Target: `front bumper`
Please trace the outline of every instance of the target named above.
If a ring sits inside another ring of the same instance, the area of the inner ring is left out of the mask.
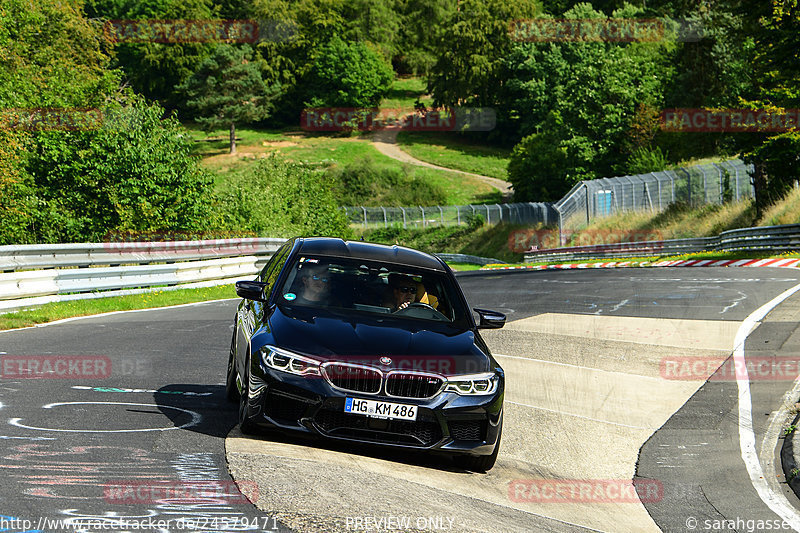
[[[327,438],[397,447],[473,455],[490,455],[496,446],[502,420],[502,409],[504,386],[502,378],[494,394],[483,396],[467,396],[445,391],[429,399],[401,398],[344,391],[334,388],[321,376],[296,376],[261,366],[257,375],[251,375],[249,407],[252,422],[264,428],[318,435]],[[377,418],[344,412],[344,404],[347,397],[377,400],[418,406],[416,421]]]

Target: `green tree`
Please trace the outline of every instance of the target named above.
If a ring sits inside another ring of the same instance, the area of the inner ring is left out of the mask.
[[[431,69],[428,81],[428,90],[434,97],[434,106],[454,106],[463,105],[492,106],[497,104],[497,96],[506,79],[505,60],[513,44],[509,32],[509,24],[514,20],[534,17],[537,13],[537,6],[533,0],[520,0],[512,3],[501,0],[460,0],[457,8],[442,26],[436,28],[436,43],[432,54],[438,59]]]
[[[565,147],[561,146],[545,133],[535,133],[524,138],[514,147],[508,166],[508,176],[514,187],[515,197],[536,199],[536,201],[551,202],[559,200],[577,181],[569,172],[569,155]]]
[[[548,191],[548,195],[567,191],[575,182],[625,172],[625,163],[630,157],[629,131],[637,126],[637,111],[640,107],[659,109],[663,107],[665,81],[672,76],[670,61],[674,45],[669,43],[577,41],[556,43],[518,43],[508,57],[509,78],[504,96],[511,117],[521,136],[540,134],[515,153],[517,158],[529,156],[540,163],[543,156],[537,156],[530,147],[541,145],[548,154],[565,154],[564,168],[553,176],[547,164],[509,165],[509,178],[515,185],[515,198],[522,200],[543,200],[538,197],[525,195],[537,191]],[[564,14],[566,18],[606,18],[587,4],[581,4]],[[613,13],[612,18],[634,17],[642,14],[638,9],[628,6]],[[560,187],[554,187],[553,180],[557,178],[565,180]],[[533,181],[529,187],[522,184],[525,180]]]
[[[742,30],[753,38],[753,85],[746,98],[741,99],[742,107],[780,113],[787,109],[800,107],[800,81],[796,75],[800,66],[800,49],[797,38],[800,33],[800,8],[794,0],[772,0],[766,1],[742,0],[736,3],[735,9],[743,18]],[[756,195],[756,218],[760,217],[765,207],[776,200],[794,181],[800,179],[797,162],[798,144],[797,127],[787,133],[773,134],[766,132],[736,134],[737,145],[745,155],[744,159],[754,165],[752,177]]]
[[[199,116],[195,119],[207,132],[222,127],[229,127],[230,135],[230,154],[236,153],[235,123],[252,122],[265,118],[269,113],[272,98],[276,92],[276,88],[268,88],[263,80],[259,66],[253,59],[253,51],[247,44],[240,48],[230,45],[219,45],[212,56],[205,60],[194,74],[179,89],[185,92],[188,98],[187,105],[197,110]]]
[[[192,141],[174,116],[161,120],[165,110],[156,104],[147,104],[141,96],[123,104],[112,104],[104,109],[103,123],[94,128],[72,131],[38,131],[29,142],[26,169],[34,179],[39,201],[35,222],[37,240],[41,242],[77,242],[103,239],[111,231],[195,230],[204,228],[208,219],[210,202],[210,177],[191,155]]]
[[[125,40],[123,35],[121,39],[115,42],[115,52],[114,65],[123,68],[126,81],[134,90],[150,99],[156,100],[169,109],[183,108],[182,94],[175,89],[184,82],[212,52],[216,43],[195,41],[173,42],[159,42],[144,40]],[[132,2],[125,0],[87,0],[86,7],[88,16],[102,21],[109,20],[142,21],[165,20],[209,20],[219,18],[219,8],[214,6],[212,0],[151,0]],[[109,24],[106,28],[106,37],[114,39],[115,31]]]
[[[375,50],[363,43],[348,43],[335,36],[331,41],[319,47],[314,55],[313,65],[303,81],[305,92],[305,106],[316,107],[334,106],[339,107],[370,107],[377,106],[390,87],[394,76],[391,68]]]

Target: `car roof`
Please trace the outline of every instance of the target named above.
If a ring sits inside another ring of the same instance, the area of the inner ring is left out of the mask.
[[[416,250],[396,245],[391,246],[360,241],[348,241],[338,238],[313,237],[300,239],[298,253],[312,255],[320,255],[361,259],[386,262],[407,266],[423,268],[445,272],[445,268],[441,260],[429,254]]]

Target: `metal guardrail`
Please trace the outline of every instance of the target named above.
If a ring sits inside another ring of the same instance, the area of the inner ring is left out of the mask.
[[[0,313],[56,301],[109,296],[137,292],[136,288],[164,287],[169,289],[230,283],[240,279],[247,279],[258,273],[285,239],[226,239],[201,241],[151,242],[127,242],[10,246],[0,247],[0,264],[5,272],[0,273]]]
[[[750,250],[783,252],[785,251],[800,250],[800,224],[737,229],[723,232],[717,237],[634,242],[572,247],[556,248],[526,252],[523,257],[525,262],[623,257],[635,255],[651,256],[658,255],[677,255],[687,253],[714,251],[729,251]]]
[[[80,243],[0,246],[0,270],[4,272],[40,268],[84,267],[102,265],[140,264],[210,259],[248,255],[260,255],[266,252],[274,252],[286,240],[277,238],[243,238],[239,239],[214,239],[194,241],[162,241],[152,242],[120,241],[101,243]]]

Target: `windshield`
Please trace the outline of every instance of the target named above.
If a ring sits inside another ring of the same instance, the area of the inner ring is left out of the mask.
[[[354,312],[440,322],[466,324],[468,312],[459,296],[459,290],[447,274],[378,262],[349,259],[303,256],[290,266],[290,273],[278,294],[278,303],[286,305],[349,310]]]

